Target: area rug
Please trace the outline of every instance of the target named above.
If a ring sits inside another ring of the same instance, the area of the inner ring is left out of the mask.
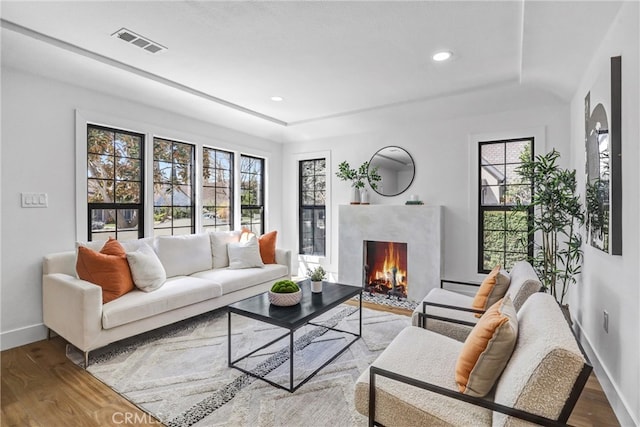
[[[282,390],[227,366],[227,312],[219,310],[119,342],[90,353],[88,372],[140,408],[169,426],[366,426],[367,419],[355,411],[353,399],[355,380],[402,329],[410,324],[410,317],[363,308],[363,337],[294,393]],[[296,383],[312,372],[347,342],[351,336],[322,327],[308,325],[294,334],[294,370]],[[286,330],[240,316],[232,315],[232,355],[235,359],[283,334]],[[244,367],[288,387],[289,373],[288,337],[248,358]],[[320,317],[314,322],[330,327],[357,332],[359,321],[357,307],[341,305]],[[77,364],[82,364],[82,353],[68,345],[67,354]]]

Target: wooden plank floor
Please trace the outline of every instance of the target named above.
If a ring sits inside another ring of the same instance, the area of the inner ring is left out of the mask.
[[[66,342],[59,337],[42,341],[0,352],[1,374],[1,412],[0,425],[4,427],[15,426],[113,426],[117,425],[160,426],[159,422],[142,411],[68,359],[65,354]],[[577,427],[595,427],[620,426],[595,376],[592,374],[569,420],[570,424]],[[388,309],[397,313],[409,314],[401,309]]]

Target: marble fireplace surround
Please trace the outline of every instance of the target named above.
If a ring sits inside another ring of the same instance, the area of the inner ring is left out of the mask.
[[[443,233],[442,206],[408,205],[340,205],[338,224],[338,280],[342,283],[362,286],[364,281],[364,241],[407,242],[408,300],[421,301],[431,288],[439,287],[443,262],[442,255],[442,239]]]

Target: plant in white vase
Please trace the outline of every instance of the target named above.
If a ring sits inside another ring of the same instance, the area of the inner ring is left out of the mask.
[[[322,266],[318,266],[313,269],[307,269],[307,275],[310,279],[312,292],[317,293],[322,292],[322,281],[326,276],[326,272]]]
[[[353,169],[347,161],[343,161],[338,166],[338,172],[336,172],[336,176],[343,181],[351,181],[352,191],[352,197],[351,204],[361,204],[362,192],[366,193],[365,180],[367,180],[373,189],[377,188],[376,182],[380,181],[381,177],[377,172],[377,167],[369,168],[369,162],[365,162],[357,169]],[[364,203],[368,205],[368,194],[366,194]]]

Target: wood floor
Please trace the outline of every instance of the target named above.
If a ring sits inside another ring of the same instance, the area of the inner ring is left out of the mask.
[[[1,374],[1,412],[0,425],[4,427],[15,426],[120,426],[124,425],[147,426],[160,426],[160,422],[152,418],[85,371],[74,364],[65,355],[66,342],[59,337],[42,341],[0,352]],[[595,427],[620,426],[595,376],[592,374],[569,420],[569,424],[578,427]],[[402,309],[388,309],[397,313],[408,314]]]

